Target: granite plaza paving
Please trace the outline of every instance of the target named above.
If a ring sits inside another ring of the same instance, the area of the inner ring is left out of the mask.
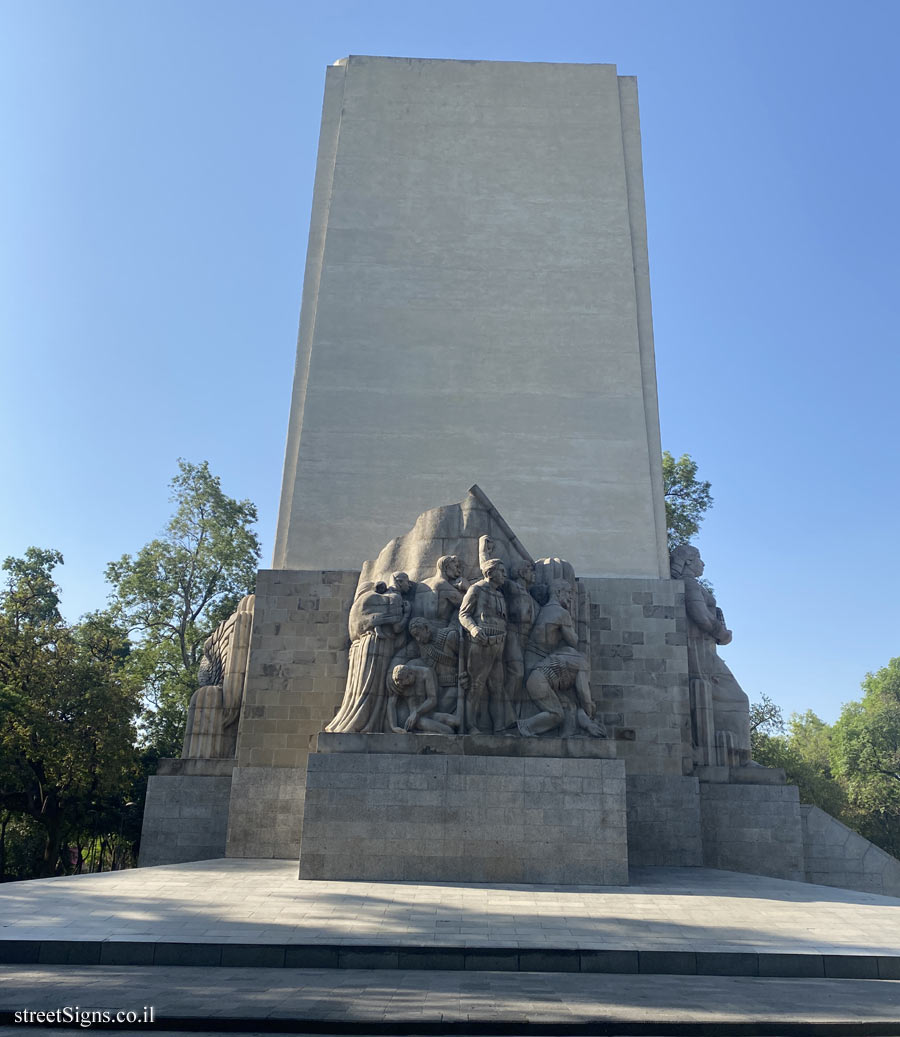
[[[187,1029],[226,1027],[345,1032],[520,1032],[551,1025],[575,1032],[658,1032],[689,1021],[736,1034],[749,1025],[776,1025],[785,1032],[900,1032],[900,899],[706,869],[647,869],[635,871],[628,887],[467,886],[448,884],[301,882],[295,862],[228,859],[104,874],[13,883],[0,889],[0,1021],[10,1023],[13,1010],[70,1006],[127,1008],[151,1003],[170,1026]],[[160,965],[178,947],[207,954],[210,967]],[[332,955],[328,968],[291,968],[291,949],[302,956],[318,950]],[[753,974],[717,975],[717,962],[726,970],[751,963]]]

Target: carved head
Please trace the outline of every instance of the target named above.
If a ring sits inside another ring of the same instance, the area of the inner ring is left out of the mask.
[[[481,571],[484,577],[489,580],[494,587],[498,587],[502,586],[506,579],[506,568],[504,562],[500,559],[496,558],[492,558],[484,561],[481,567]]]
[[[398,690],[403,691],[411,688],[415,683],[415,675],[413,671],[409,666],[403,665],[396,665],[392,671],[392,678],[394,683]]]
[[[518,579],[527,586],[531,586],[534,582],[535,578],[535,567],[533,562],[527,561],[519,564],[515,570],[515,574]]]
[[[437,574],[449,581],[457,579],[461,576],[461,564],[457,555],[446,555],[439,558],[437,564]]]
[[[409,577],[407,573],[402,571],[392,573],[392,583],[394,588],[402,595],[408,593],[411,586]]]
[[[422,644],[429,643],[432,639],[432,633],[431,628],[427,621],[421,617],[415,617],[410,621],[408,629],[410,634],[417,643]]]
[[[555,601],[568,610],[571,606],[572,592],[571,586],[567,580],[563,579],[556,579],[551,582],[549,590],[551,601]]]
[[[686,578],[699,578],[703,573],[705,567],[698,549],[691,544],[682,544],[675,547],[670,555],[670,570],[672,579]]]

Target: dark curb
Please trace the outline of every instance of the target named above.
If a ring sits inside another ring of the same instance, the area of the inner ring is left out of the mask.
[[[704,1022],[682,1022],[618,1020],[609,1017],[592,1021],[565,1023],[520,1020],[500,1021],[495,1018],[458,1020],[395,1019],[388,1022],[377,1020],[344,1020],[265,1017],[245,1018],[218,1016],[160,1016],[153,1025],[140,1026],[141,1031],[225,1033],[291,1033],[315,1035],[362,1035],[369,1037],[438,1037],[456,1035],[511,1037],[549,1037],[555,1035],[602,1037],[897,1037],[898,1022],[881,1020],[861,1021],[849,1017],[817,1022],[785,1021],[766,1016],[738,1021]],[[136,1032],[135,1024],[103,1024],[103,1030]],[[14,1012],[0,1009],[0,1026],[14,1024]],[[53,1023],[52,1029],[78,1029],[78,1025]],[[46,1028],[39,1025],[18,1025],[24,1030]]]
[[[543,972],[771,977],[776,978],[845,978],[875,980],[900,980],[900,955],[858,954],[710,952],[612,949],[469,947],[375,944],[371,945],[194,943],[135,941],[30,941],[0,940],[0,964],[41,965],[158,966],[230,967]]]

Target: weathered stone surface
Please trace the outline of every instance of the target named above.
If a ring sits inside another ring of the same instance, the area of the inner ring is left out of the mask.
[[[455,755],[566,758],[616,759],[616,743],[610,740],[575,738],[552,738],[536,740],[487,735],[436,735],[416,733],[363,735],[322,732],[317,736],[316,751],[320,753],[363,753],[417,755]]]
[[[703,863],[699,783],[697,778],[660,774],[631,774],[626,780],[629,862],[632,867],[700,867]]]
[[[624,885],[628,882],[624,767],[620,761],[603,759],[564,759],[454,755],[406,755],[322,752],[310,756],[300,862],[300,878],[485,882],[589,883]]]
[[[349,616],[350,644],[348,674],[341,706],[326,730],[340,733],[423,732],[437,734],[490,732],[530,739],[546,735],[606,738],[606,730],[596,711],[590,688],[590,601],[569,563],[555,556],[534,563],[482,490],[474,485],[462,502],[434,509],[419,518],[411,531],[388,544],[375,563],[365,561]],[[447,541],[435,538],[435,532],[450,528],[460,531],[452,554],[443,554]],[[386,570],[402,561],[407,569]]]
[[[227,850],[229,856],[297,858],[307,759],[312,741],[334,715],[340,703],[347,672],[347,623],[358,572],[290,572],[261,570],[257,579],[257,599],[245,700],[240,727]]]
[[[382,581],[389,585],[395,572],[404,571],[414,580],[430,582],[429,577],[439,579],[447,574],[436,570],[441,557],[452,556],[458,559],[459,568],[450,578],[455,579],[462,575],[468,584],[479,578],[481,573],[483,537],[488,537],[493,548],[492,554],[504,559],[511,569],[519,563],[533,560],[508,524],[481,488],[473,484],[460,502],[430,508],[418,517],[409,531],[389,541],[374,561],[364,561],[361,566],[360,583]],[[430,615],[418,608],[413,614]]]
[[[687,643],[690,680],[692,732],[695,763],[700,766],[737,766],[750,764],[749,700],[727,666],[718,656],[716,646],[730,644],[733,634],[726,626],[722,610],[717,607],[714,595],[699,580],[704,571],[704,564],[697,549],[690,545],[680,545],[671,552],[671,578],[683,580],[687,621]]]
[[[669,644],[670,636],[686,626],[682,583],[672,580],[580,579],[590,596],[591,694],[610,737],[616,740],[619,758],[625,759],[628,774],[691,775],[694,769],[691,737],[686,646]]]
[[[434,502],[459,497],[461,471],[489,485],[496,504],[526,542],[543,555],[557,550],[583,573],[657,578],[668,575],[636,85],[610,65],[435,61],[354,56],[327,72],[295,378],[274,564],[281,568],[349,568],[366,558]]]
[[[233,759],[206,759],[179,758],[175,759],[161,759],[157,765],[157,776],[171,776],[175,775],[192,776],[225,777],[230,778],[235,765]]]
[[[202,759],[233,758],[244,691],[253,618],[254,596],[248,595],[241,599],[236,612],[221,623],[205,642],[198,680],[199,687],[190,699],[182,757]]]
[[[237,767],[233,775],[228,820],[226,856],[233,857],[273,858],[288,859],[297,858],[300,832],[303,817],[306,782],[306,768],[276,767]]]
[[[810,882],[896,897],[900,895],[900,862],[817,807],[810,805],[801,805],[805,878]]]
[[[793,786],[742,785],[700,782],[701,823],[704,866],[751,873],[800,881],[804,880],[804,854],[798,789]]]
[[[142,827],[139,866],[144,867],[219,858],[225,856],[231,777],[230,768],[227,776],[206,776],[191,774],[156,775],[149,778]]]

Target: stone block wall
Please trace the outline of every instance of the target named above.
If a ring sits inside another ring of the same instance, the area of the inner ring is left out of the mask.
[[[295,858],[298,854],[303,808],[307,756],[316,736],[332,718],[342,699],[347,671],[349,643],[347,620],[359,573],[352,571],[315,571],[261,570],[258,575],[253,629],[231,797],[227,850],[228,856]]]
[[[310,756],[300,866],[300,878],[387,881],[509,882],[625,885],[628,881],[624,767],[619,760],[441,755],[318,753]]]
[[[679,581],[634,579],[586,579],[582,581],[591,595],[591,691],[611,737],[617,739],[617,756],[625,761],[628,774],[690,775],[693,770],[683,583]]]
[[[893,857],[817,807],[803,804],[800,808],[803,827],[805,877],[808,882],[841,887],[900,898],[900,861]]]
[[[804,881],[804,859],[799,794],[796,786],[700,783],[701,825],[703,848],[703,864],[709,867],[800,881]]]
[[[698,778],[673,775],[631,774],[626,778],[629,863],[636,867],[694,867],[703,865],[703,852],[701,836],[700,801]]]
[[[225,856],[227,820],[231,785],[230,769],[226,776],[200,776],[192,774],[155,775],[149,778],[143,819],[139,863],[140,867],[215,859]]]

